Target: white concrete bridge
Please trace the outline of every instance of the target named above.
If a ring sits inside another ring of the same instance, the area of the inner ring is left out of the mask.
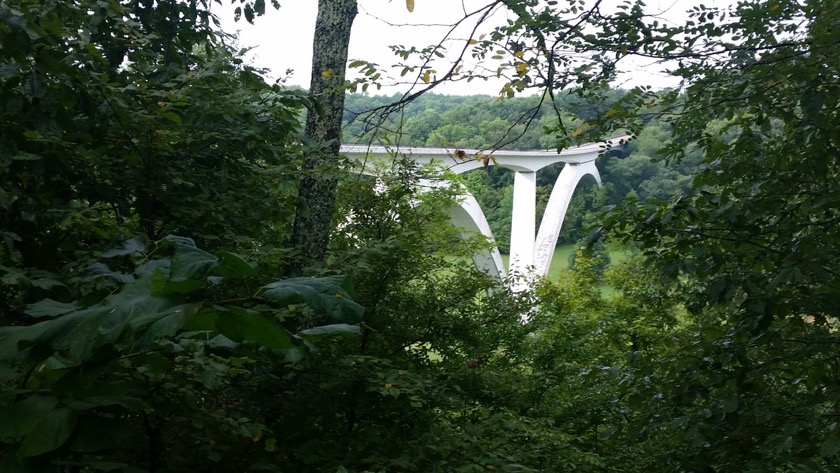
[[[515,171],[509,267],[508,274],[528,276],[532,274],[547,275],[558,237],[574,191],[581,181],[601,184],[601,179],[594,160],[609,147],[619,150],[627,141],[630,136],[619,136],[600,143],[592,143],[566,149],[559,154],[554,150],[519,151],[501,150],[493,152],[488,165],[495,165]],[[461,150],[466,154],[443,148],[386,147],[361,145],[343,145],[340,153],[368,166],[374,162],[389,159],[396,154],[408,156],[420,164],[438,163],[459,174],[486,166],[480,156],[491,154],[477,150]],[[493,236],[483,212],[475,198],[467,192],[459,206],[450,210],[453,223],[463,229],[463,233],[479,232],[493,240]],[[545,167],[560,162],[565,163],[552,191],[538,232],[535,232],[536,220],[536,173]],[[487,253],[473,255],[476,266],[491,276],[503,278],[506,274],[499,251],[495,248]]]

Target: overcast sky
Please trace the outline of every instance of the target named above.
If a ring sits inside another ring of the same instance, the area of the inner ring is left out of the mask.
[[[438,42],[448,29],[444,26],[433,26],[450,24],[463,17],[464,11],[471,12],[487,4],[487,0],[416,0],[413,14],[407,11],[405,0],[359,0],[359,13],[354,23],[350,48],[350,59],[366,59],[386,68],[398,62],[388,46],[396,44],[423,47]],[[309,87],[312,40],[317,11],[317,0],[281,0],[282,7],[277,11],[268,5],[266,15],[255,20],[255,25],[250,25],[243,20],[233,22],[233,8],[214,6],[227,32],[239,31],[240,46],[254,48],[249,55],[250,62],[258,67],[270,69],[272,78],[284,77],[286,69],[293,71],[286,83]],[[686,19],[685,10],[702,3],[708,6],[726,7],[736,0],[647,0],[647,7],[668,22],[681,23]],[[658,88],[677,84],[660,72],[661,67],[642,62],[624,64],[623,69],[628,71],[619,78],[623,86],[650,85]],[[474,81],[449,84],[434,91],[452,94],[479,94],[498,95],[501,82]],[[508,13],[500,9],[493,18],[493,24],[504,22]],[[382,89],[382,93],[403,92],[407,86]],[[608,8],[619,4],[622,0],[606,0],[603,4]],[[454,33],[454,38],[466,38],[467,31]],[[488,33],[492,27],[487,25],[483,31]],[[467,63],[465,68],[476,65]],[[398,70],[392,73],[398,77]]]

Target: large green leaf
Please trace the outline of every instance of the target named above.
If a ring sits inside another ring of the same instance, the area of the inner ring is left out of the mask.
[[[72,312],[79,307],[73,303],[63,303],[48,298],[38,302],[28,305],[26,311],[25,311],[27,315],[37,318],[42,317],[52,317]]]
[[[140,383],[123,382],[125,383],[118,383],[86,385],[73,391],[72,397],[65,401],[67,406],[79,411],[117,405],[134,412],[140,412],[149,407],[141,398],[145,393],[148,387]]]
[[[103,252],[102,257],[109,258],[126,255],[145,250],[149,243],[148,238],[144,235],[140,235],[131,239],[122,241],[116,244],[111,248]]]
[[[835,434],[827,438],[822,444],[820,448],[820,456],[827,458],[835,456],[840,450],[840,435]]]
[[[196,291],[205,285],[206,280],[196,279],[173,279],[169,277],[166,271],[158,268],[152,276],[150,281],[151,289],[151,294],[155,296],[164,296],[174,294],[187,294]]]
[[[216,330],[216,322],[218,318],[218,312],[214,309],[209,309],[205,310],[202,310],[196,313],[190,313],[186,314],[186,318],[184,326],[181,328],[185,331],[197,331],[203,332]]]
[[[29,434],[33,430],[40,420],[48,415],[58,403],[58,399],[51,396],[47,396],[33,395],[19,402],[0,409],[0,438],[8,438],[23,437]]]
[[[180,244],[176,246],[175,253],[171,263],[169,277],[172,281],[195,280],[204,280],[219,263],[219,258],[195,247]]]
[[[226,278],[236,278],[251,277],[256,275],[256,272],[250,264],[236,254],[224,251],[220,251],[215,253],[221,263],[213,270],[214,274],[222,276]]]
[[[221,334],[236,342],[250,341],[275,350],[282,350],[296,347],[289,333],[275,321],[251,311],[235,307],[227,307],[227,311],[219,313],[216,326]]]
[[[176,235],[167,235],[161,240],[170,243],[180,246],[185,246],[196,247],[194,240],[188,237],[184,237]]]
[[[299,332],[300,337],[311,340],[326,336],[337,335],[357,335],[361,333],[361,329],[358,325],[340,324],[333,324],[329,325],[315,327]]]
[[[285,304],[305,303],[316,311],[330,316],[342,322],[351,323],[358,323],[363,316],[364,308],[352,300],[349,295],[343,288],[344,276],[333,276],[320,278],[296,278],[278,281],[264,286],[260,292],[263,297]]]
[[[90,453],[108,450],[126,444],[131,437],[129,427],[129,425],[118,419],[113,419],[89,416],[80,418],[78,428],[71,442],[68,446],[71,451],[75,452]]]
[[[185,315],[194,308],[196,304],[184,304],[183,298],[176,296],[159,296],[151,294],[150,278],[145,278],[126,286],[121,291],[110,296],[103,302],[92,307],[64,314],[55,318],[24,327],[3,330],[0,334],[0,357],[18,357],[21,349],[34,345],[48,347],[52,350],[61,352],[78,362],[85,361],[99,346],[115,343],[131,331],[142,332],[150,331],[146,340],[174,334],[186,321]],[[49,356],[52,351],[38,352],[38,357]],[[53,307],[47,303],[46,308]]]
[[[131,319],[129,323],[133,331],[138,334],[142,334],[141,343],[146,344],[163,337],[169,337],[175,335],[178,331],[182,329],[189,319],[193,315],[201,308],[201,304],[195,303],[183,304],[171,307],[162,312],[148,314],[137,317]]]
[[[27,331],[31,328],[26,326],[8,326],[6,327],[0,327],[0,359],[7,360],[11,360],[20,356],[19,349],[19,345],[22,341],[27,339]]]
[[[106,265],[102,263],[94,263],[87,268],[85,272],[89,278],[93,279],[101,277],[105,277],[119,284],[126,284],[134,281],[136,279],[131,275],[114,271]]]
[[[53,411],[39,422],[24,440],[21,445],[18,451],[19,455],[24,457],[35,456],[55,450],[62,446],[69,438],[75,428],[77,420],[75,412],[72,409],[62,408]]]
[[[72,351],[74,356],[79,356],[83,357],[92,352],[101,335],[100,329],[103,322],[110,314],[110,307],[100,307],[78,311],[49,320],[24,327],[17,327],[13,330],[5,330],[0,336],[0,357],[7,358],[14,358],[22,356],[29,356],[29,352],[20,351],[34,345],[43,345],[51,348],[45,352],[41,351],[35,354],[35,361],[39,361],[51,355],[52,350],[61,351]]]

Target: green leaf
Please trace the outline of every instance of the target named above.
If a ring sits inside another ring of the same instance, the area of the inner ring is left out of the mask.
[[[182,121],[181,117],[177,114],[173,112],[165,112],[164,114],[163,112],[163,117],[172,122],[177,124],[181,124],[183,122]]]
[[[731,413],[735,412],[738,408],[739,403],[737,399],[732,398],[724,400],[723,405],[723,411],[727,413]]]
[[[599,439],[604,440],[608,440],[618,429],[618,427],[613,427],[602,431],[599,435]]]
[[[33,345],[42,345],[52,348],[46,352],[38,352],[32,361],[40,362],[53,351],[71,351],[76,360],[84,358],[89,355],[97,344],[101,342],[103,334],[102,326],[104,321],[111,315],[114,309],[106,306],[98,306],[94,308],[76,311],[55,318],[24,327],[15,327],[0,334],[0,357],[13,358],[23,356],[33,356],[29,352],[20,350]]]
[[[18,64],[4,64],[0,66],[0,79],[7,80],[15,75],[19,73],[20,67]]]
[[[26,314],[32,317],[38,318],[43,317],[52,317],[72,312],[79,307],[73,303],[62,303],[48,298],[38,302],[28,305],[25,311]]]
[[[114,471],[129,472],[135,472],[142,471],[135,468],[128,464],[115,462],[99,461],[93,462],[86,462],[85,465],[97,471],[110,472]]]
[[[60,281],[50,278],[34,278],[30,280],[30,284],[35,287],[48,290],[57,287],[66,287],[66,285]]]
[[[777,451],[777,452],[781,453],[786,452],[790,452],[791,448],[793,444],[793,439],[791,436],[787,436],[785,440],[778,446]]]
[[[143,366],[149,368],[152,373],[163,374],[171,368],[173,364],[172,360],[171,360],[159,352],[151,352],[134,357],[132,361],[134,366]]]
[[[35,456],[55,450],[62,446],[72,434],[77,422],[76,414],[72,409],[62,408],[53,411],[47,416],[41,420],[23,441],[18,451],[19,455],[24,457]]]
[[[183,237],[176,235],[167,235],[161,240],[178,245],[196,247],[194,240],[188,237]]]
[[[770,282],[770,287],[776,287],[783,284],[799,283],[804,279],[801,270],[796,266],[787,266],[782,268]]]
[[[233,253],[224,251],[220,251],[215,253],[219,260],[219,265],[214,268],[213,273],[226,278],[236,279],[256,276],[256,272],[252,266],[239,256]]]
[[[213,349],[222,349],[233,350],[237,348],[239,344],[228,338],[223,335],[217,335],[211,339],[207,342],[207,346]]]
[[[57,397],[33,395],[19,402],[0,409],[0,438],[6,438],[23,437],[29,434],[33,430],[40,420],[48,415],[58,403]]]
[[[250,341],[274,350],[282,350],[296,347],[289,333],[275,321],[244,309],[233,307],[228,307],[228,312],[220,312],[215,325],[221,334],[236,342]]]
[[[324,336],[335,335],[359,335],[361,332],[359,325],[339,324],[332,324],[330,325],[320,326],[305,330],[299,333],[300,336],[307,339],[313,339],[320,338]]]
[[[132,275],[116,272],[112,270],[106,265],[102,263],[94,263],[86,269],[85,273],[88,278],[93,279],[100,277],[106,277],[111,280],[120,284],[126,284],[134,281],[135,279]]]
[[[218,312],[215,310],[204,310],[193,314],[191,313],[186,315],[186,320],[182,328],[185,331],[212,331],[216,330],[216,325],[218,317]]]
[[[73,389],[71,397],[65,401],[66,405],[76,410],[85,410],[116,405],[121,406],[132,412],[140,412],[149,407],[141,398],[145,391],[145,387],[140,383],[133,384],[132,383],[116,383],[93,385],[89,385],[79,389]]]
[[[301,349],[296,348],[292,349],[281,350],[281,354],[283,355],[283,361],[289,364],[297,363],[304,359],[304,353]]]
[[[174,294],[187,294],[195,291],[204,286],[206,281],[194,279],[173,280],[167,276],[166,272],[158,268],[152,276],[150,283],[151,294],[154,296],[164,296]]]
[[[689,416],[682,416],[672,420],[670,424],[670,429],[672,430],[676,430],[681,427],[684,423],[688,421],[690,418]]]
[[[825,102],[826,96],[824,92],[821,92],[813,94],[809,94],[801,99],[801,104],[803,112],[807,117],[812,119],[815,118],[822,108]]]
[[[103,252],[102,257],[106,258],[110,258],[127,255],[145,250],[148,245],[148,238],[144,235],[140,235],[131,239],[122,241]]]
[[[12,159],[19,161],[38,161],[44,158],[40,155],[30,153],[22,152],[13,156]]]
[[[198,280],[204,280],[219,263],[219,259],[211,254],[192,246],[182,245],[177,245],[175,253],[170,266],[169,279],[176,281],[181,281],[189,279]]]
[[[147,314],[132,318],[129,323],[133,331],[142,335],[142,343],[146,344],[158,339],[171,336],[177,333],[187,322],[191,314],[199,310],[201,304],[186,304],[172,307],[162,312]]]
[[[825,457],[831,457],[836,455],[840,449],[840,436],[836,435],[831,436],[822,443],[820,450],[820,456]]]
[[[42,98],[46,93],[46,87],[41,77],[38,72],[34,71],[27,75],[24,84],[24,91],[30,96],[36,98]]]
[[[316,311],[330,316],[340,321],[348,323],[359,323],[364,312],[364,308],[352,300],[346,291],[342,287],[344,276],[333,276],[321,278],[296,278],[278,281],[264,286],[260,292],[263,297],[285,304],[305,303]]]

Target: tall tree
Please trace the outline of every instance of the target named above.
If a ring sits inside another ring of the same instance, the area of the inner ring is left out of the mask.
[[[627,44],[640,48],[640,42],[627,43],[627,34],[652,36],[652,27],[644,22],[644,4],[638,0],[621,4],[614,13],[602,13],[600,0],[589,4],[576,0],[544,5],[538,2],[514,0],[495,0],[482,3],[472,11],[465,10],[439,42],[423,48],[396,46],[392,48],[401,61],[397,66],[401,76],[413,78],[407,90],[396,100],[370,111],[365,120],[374,131],[384,123],[389,115],[400,110],[413,100],[447,81],[505,76],[508,81],[502,89],[501,95],[510,97],[527,89],[535,89],[541,93],[541,100],[531,109],[526,111],[494,146],[502,146],[518,139],[536,119],[544,102],[554,105],[554,91],[579,86],[587,99],[601,98],[610,91],[606,85],[615,75],[615,63],[634,52]],[[314,42],[310,92],[315,106],[307,119],[306,135],[313,147],[305,166],[311,172],[300,182],[299,204],[291,243],[301,254],[291,265],[290,272],[295,273],[308,263],[319,260],[326,252],[331,228],[335,199],[337,160],[340,143],[341,111],[343,107],[345,87],[380,85],[383,75],[376,64],[362,60],[353,61],[352,66],[361,70],[366,77],[349,83],[345,77],[351,29],[357,10],[357,2],[349,0],[319,0]],[[558,142],[565,146],[573,137],[590,137],[598,135],[588,130],[570,130],[563,121],[560,110],[556,108]],[[517,20],[496,28],[488,36],[479,33],[500,10],[509,10]],[[497,61],[499,69],[491,75],[485,65],[474,71],[464,70],[464,60],[469,56],[481,63],[488,60]],[[455,56],[447,55],[449,44],[454,44]],[[408,12],[414,11],[414,1],[406,1]],[[585,34],[589,29],[606,32],[598,35]],[[460,35],[466,33],[466,41]]]
[[[341,130],[345,91],[345,75],[352,24],[358,11],[357,0],[319,0],[315,33],[313,43],[313,53],[310,95],[314,105],[307,117],[305,130],[306,136],[314,146],[305,163],[305,169],[311,171],[301,181],[299,189],[299,203],[293,229],[292,246],[300,251],[299,258],[291,265],[290,272],[298,272],[307,262],[319,260],[326,253],[335,205],[337,180],[335,173],[338,169],[337,161],[341,143]]]

